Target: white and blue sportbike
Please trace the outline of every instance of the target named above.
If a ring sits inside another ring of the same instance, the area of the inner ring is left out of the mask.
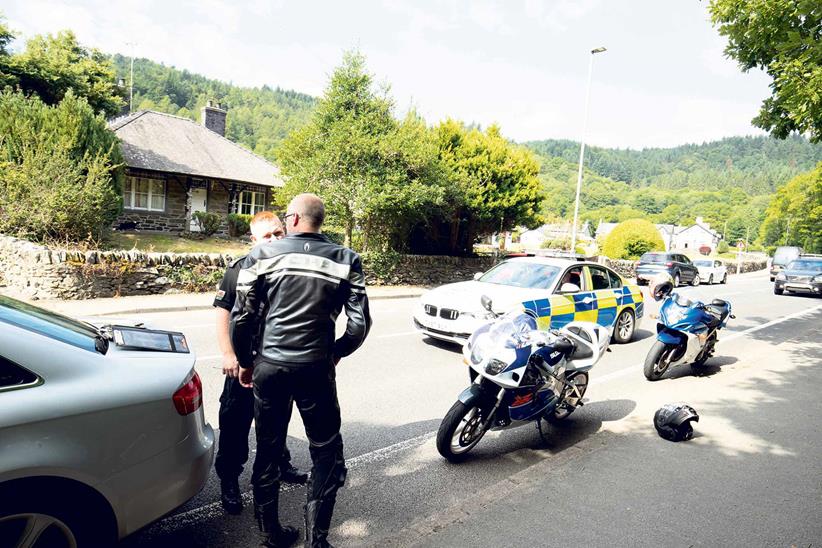
[[[471,335],[463,349],[464,360],[468,365],[472,384],[462,392],[441,423],[437,435],[437,447],[440,454],[451,462],[463,461],[488,430],[499,430],[541,421],[556,422],[567,418],[582,402],[588,383],[588,372],[607,349],[611,336],[607,328],[592,322],[571,322],[559,330],[546,331],[538,330],[535,317],[526,311],[513,311],[481,327]],[[490,312],[491,302],[483,296],[483,306]]]
[[[658,317],[657,339],[646,357],[644,365],[644,374],[647,379],[653,381],[660,379],[670,367],[682,364],[690,364],[697,368],[702,367],[712,355],[718,338],[718,331],[726,326],[729,318],[735,318],[731,312],[731,303],[720,299],[715,299],[709,304],[690,300],[683,296],[673,292],[673,285],[666,281],[657,286],[653,291],[654,300],[662,301]]]

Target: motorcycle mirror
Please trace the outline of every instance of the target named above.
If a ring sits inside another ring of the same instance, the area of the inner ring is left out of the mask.
[[[481,304],[483,308],[489,312],[492,312],[492,300],[487,296],[482,294],[481,299]]]
[[[571,283],[567,282],[562,285],[560,289],[560,293],[577,293],[581,291],[580,287],[578,285]]]

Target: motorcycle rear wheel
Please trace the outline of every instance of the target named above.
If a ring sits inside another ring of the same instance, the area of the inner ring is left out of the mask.
[[[474,405],[467,405],[457,400],[443,419],[437,433],[436,445],[439,453],[448,460],[455,463],[465,460],[469,451],[479,442],[484,435],[486,430],[483,426],[483,419],[481,409]]]
[[[656,341],[646,357],[644,364],[643,371],[646,378],[651,381],[659,380],[664,374],[668,368],[670,358],[676,347],[664,343],[660,341]]]
[[[554,409],[553,411],[544,415],[545,420],[550,423],[555,424],[565,419],[576,410],[587,389],[588,383],[588,375],[584,372],[577,372],[568,376],[567,381],[578,388],[579,396],[572,395],[572,389],[568,387],[565,388],[565,392],[563,396],[565,401]]]

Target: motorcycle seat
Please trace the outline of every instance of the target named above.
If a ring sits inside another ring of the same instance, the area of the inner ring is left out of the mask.
[[[728,302],[724,300],[717,298],[712,300],[711,305],[718,307],[727,308],[728,304]]]

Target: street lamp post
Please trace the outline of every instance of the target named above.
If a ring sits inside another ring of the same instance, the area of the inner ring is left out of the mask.
[[[581,138],[578,172],[575,203],[574,216],[572,230],[571,253],[575,253],[576,245],[578,217],[580,194],[583,172],[583,165],[585,145],[585,139],[587,128],[592,75],[593,62],[595,54],[607,51],[605,47],[599,47],[592,50],[589,65],[586,95],[584,113],[583,128]]]

